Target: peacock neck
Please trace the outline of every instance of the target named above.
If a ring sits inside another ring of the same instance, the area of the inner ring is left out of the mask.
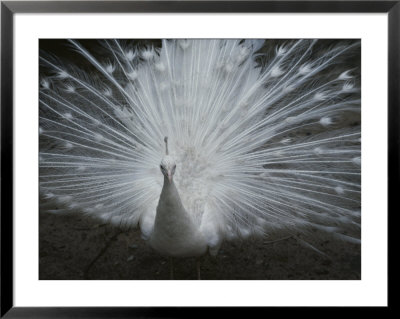
[[[150,245],[155,249],[161,253],[173,256],[197,256],[203,254],[207,248],[206,242],[203,236],[199,231],[199,226],[195,224],[190,215],[183,206],[176,186],[173,181],[169,182],[168,178],[164,176],[164,182],[156,212],[156,216],[153,231],[150,240]]]
[[[161,209],[157,209],[157,215],[166,213],[172,217],[171,214],[173,215],[182,217],[183,215],[187,215],[186,211],[184,208],[180,198],[178,190],[173,180],[169,181],[168,177],[164,176],[164,182],[162,190],[160,197],[159,207],[164,207],[168,208],[167,210]]]

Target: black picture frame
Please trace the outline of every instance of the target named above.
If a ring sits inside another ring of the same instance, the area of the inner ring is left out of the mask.
[[[170,318],[214,315],[212,316],[241,315],[252,316],[252,311],[264,315],[282,314],[282,309],[272,308],[196,308],[174,307],[165,308],[97,307],[80,308],[74,307],[38,307],[32,308],[14,307],[13,300],[13,52],[13,21],[15,13],[93,13],[154,12],[163,13],[238,12],[254,13],[261,12],[280,13],[299,12],[316,13],[388,13],[388,19],[388,130],[388,172],[382,172],[388,175],[388,190],[389,224],[396,210],[399,185],[399,161],[400,127],[399,123],[400,73],[400,1],[1,1],[1,283],[1,317],[10,318],[100,318],[165,317]],[[389,296],[388,305],[385,309],[390,309],[391,304]],[[337,308],[329,310],[336,314]],[[391,241],[389,236],[389,252]]]

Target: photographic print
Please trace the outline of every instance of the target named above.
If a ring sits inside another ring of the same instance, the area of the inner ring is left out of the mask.
[[[40,39],[39,47],[39,280],[103,279],[118,280],[258,280],[361,279],[361,40],[355,39]]]

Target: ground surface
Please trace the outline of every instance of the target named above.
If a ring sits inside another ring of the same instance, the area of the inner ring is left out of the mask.
[[[141,239],[139,229],[127,231],[100,224],[94,220],[75,215],[59,215],[40,213],[39,258],[39,280],[80,280],[84,279],[111,280],[166,280],[170,278],[168,259],[157,254]],[[217,257],[205,256],[201,258],[201,276],[203,280],[239,280],[243,279],[258,280],[310,280],[345,279],[356,280],[361,278],[361,246],[333,240],[321,240],[318,247],[330,257],[324,256],[305,246],[294,237],[274,242],[268,239],[229,243],[224,243]],[[195,259],[175,259],[174,266],[176,279],[197,280]]]

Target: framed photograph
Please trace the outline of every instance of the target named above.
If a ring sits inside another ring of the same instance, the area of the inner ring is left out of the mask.
[[[398,183],[399,144],[399,3],[395,1],[76,1],[2,1],[1,6],[1,128],[2,132],[1,255],[1,316],[11,317],[187,317],[196,314],[266,311],[280,307],[389,307],[388,240],[389,211],[393,210]]]

